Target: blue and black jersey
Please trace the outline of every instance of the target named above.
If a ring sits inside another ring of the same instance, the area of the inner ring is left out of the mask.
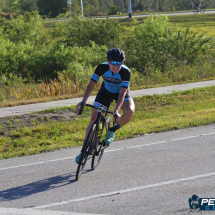
[[[109,66],[107,62],[105,63],[103,63],[98,66],[95,71],[91,78],[92,81],[97,82],[102,75],[103,81],[103,83],[106,90],[112,93],[119,93],[121,88],[121,87],[128,88],[129,88],[131,72],[130,72],[129,68],[124,65],[121,66],[121,70],[117,73],[115,73],[111,72]]]

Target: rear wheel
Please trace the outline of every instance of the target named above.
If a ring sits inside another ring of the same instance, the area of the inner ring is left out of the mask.
[[[102,132],[100,137],[98,139],[97,137],[96,148],[96,152],[93,156],[92,160],[91,165],[92,170],[96,170],[95,169],[98,165],[102,157],[104,152],[104,147],[103,149],[102,141],[100,140],[104,140],[111,125],[111,119],[109,116],[106,120],[106,124],[105,122],[101,122],[102,124]]]
[[[78,167],[76,173],[76,181],[78,181],[81,175],[84,170],[84,168],[88,159],[90,159],[89,155],[91,150],[90,150],[93,144],[91,143],[94,141],[96,134],[96,125],[93,125],[87,137],[84,145],[82,149],[82,155],[80,160],[80,164],[79,162]]]
[[[200,13],[205,13],[205,9],[200,9]]]
[[[197,14],[197,9],[194,9],[193,12],[195,14]]]

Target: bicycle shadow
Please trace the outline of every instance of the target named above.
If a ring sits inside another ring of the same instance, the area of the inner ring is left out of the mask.
[[[0,192],[0,202],[15,200],[23,198],[31,195],[34,194],[50,190],[65,186],[66,186],[69,184],[76,182],[75,179],[71,179],[71,177],[74,178],[75,173],[70,173],[66,174],[56,176],[31,183],[25,185],[12,188],[1,191]]]

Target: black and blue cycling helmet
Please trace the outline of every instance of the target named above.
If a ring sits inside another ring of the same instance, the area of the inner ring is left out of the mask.
[[[108,61],[112,61],[123,62],[125,59],[125,55],[123,50],[116,48],[112,48],[114,49],[109,49],[107,53],[107,57]]]

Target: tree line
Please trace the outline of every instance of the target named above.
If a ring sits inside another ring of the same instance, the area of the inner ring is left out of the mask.
[[[36,10],[44,17],[53,18],[59,15],[70,11],[70,7],[67,3],[67,0],[31,0],[0,0],[0,12],[7,13],[11,12],[12,13],[19,14],[25,12],[31,12]],[[145,12],[166,12],[173,11],[190,10],[194,8],[196,3],[200,0],[177,0],[179,1],[171,0],[131,0],[132,8],[132,13]],[[86,16],[113,15],[123,13],[128,13],[128,0],[82,0],[83,4],[84,14]],[[81,12],[80,0],[72,0],[71,10],[72,14],[77,14]],[[215,0],[202,0],[202,4],[205,8],[209,9],[215,7]]]

